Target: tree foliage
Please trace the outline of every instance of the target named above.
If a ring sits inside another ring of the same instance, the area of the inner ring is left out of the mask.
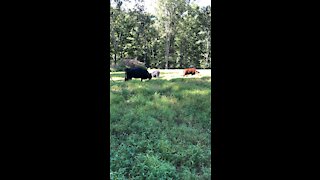
[[[211,68],[211,6],[201,8],[195,4],[189,2],[191,0],[158,0],[155,15],[145,12],[144,0],[135,0],[135,6],[129,10],[122,7],[124,0],[110,0],[117,5],[110,8],[110,65],[115,66],[125,59],[132,59],[136,58],[148,67],[165,68],[184,68],[192,66],[199,68]]]

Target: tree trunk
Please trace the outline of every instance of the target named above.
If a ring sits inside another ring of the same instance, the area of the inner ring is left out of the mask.
[[[184,58],[184,54],[185,48],[184,47],[185,43],[185,39],[183,39],[181,44],[180,47],[180,68],[183,68]]]
[[[207,45],[207,51],[206,58],[206,62],[209,66],[211,69],[211,65],[209,61],[211,61],[209,59],[209,55],[211,50],[210,45],[211,45],[210,42],[210,36],[208,32]]]
[[[165,53],[165,69],[168,69],[169,65],[169,58],[170,42],[170,21],[171,21],[170,17],[168,17],[170,18],[166,20],[165,25],[166,38]],[[165,13],[167,16],[170,16],[170,13],[169,14],[168,9],[164,10],[166,11]]]
[[[144,62],[146,67],[150,66],[149,65],[149,63],[147,61],[147,53],[145,51],[144,58]]]
[[[113,24],[114,23],[110,23],[111,29],[111,33],[112,37],[111,37],[113,42],[114,50],[114,62],[115,66],[117,62],[117,56],[116,58],[117,50],[117,43],[115,37],[115,33],[113,28]],[[112,22],[113,18],[111,18],[111,22]]]
[[[151,65],[154,61],[154,51],[152,46],[151,49],[150,59],[150,63]]]
[[[168,69],[169,61],[169,57],[170,43],[170,39],[169,34],[167,37],[166,44],[165,59],[166,64],[165,65],[165,69]]]
[[[143,60],[146,66],[148,65],[147,60],[147,49],[145,47],[144,52],[144,56]]]

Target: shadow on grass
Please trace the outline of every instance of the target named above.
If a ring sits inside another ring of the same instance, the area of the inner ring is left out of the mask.
[[[178,96],[178,97],[182,97],[184,92],[187,91],[194,94],[204,94],[203,90],[207,92],[211,91],[211,77],[203,77],[199,78],[178,78],[169,80],[163,79],[156,79],[146,80],[141,82],[138,78],[130,81],[113,81],[115,82],[110,81],[110,93],[121,94],[125,95],[125,97],[128,95],[132,96],[133,95],[139,95],[139,94],[147,96],[157,93],[161,95],[167,95],[169,96],[174,94]]]

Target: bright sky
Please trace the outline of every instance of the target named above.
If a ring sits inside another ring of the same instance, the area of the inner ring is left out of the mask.
[[[155,8],[157,0],[146,0],[144,1],[145,5],[145,10],[150,13],[153,14],[155,14]],[[191,2],[193,1],[200,6],[200,7],[210,5],[211,7],[211,0],[191,0]],[[127,3],[127,2],[122,5],[122,7],[131,8],[135,7],[134,6],[134,2],[136,1],[132,0],[131,1],[131,3]],[[113,3],[110,4],[113,5]]]

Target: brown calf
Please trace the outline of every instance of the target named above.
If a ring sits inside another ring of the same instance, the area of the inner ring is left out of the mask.
[[[197,68],[188,68],[184,69],[184,71],[183,76],[185,76],[189,74],[194,75],[200,73],[200,72],[195,69]]]

